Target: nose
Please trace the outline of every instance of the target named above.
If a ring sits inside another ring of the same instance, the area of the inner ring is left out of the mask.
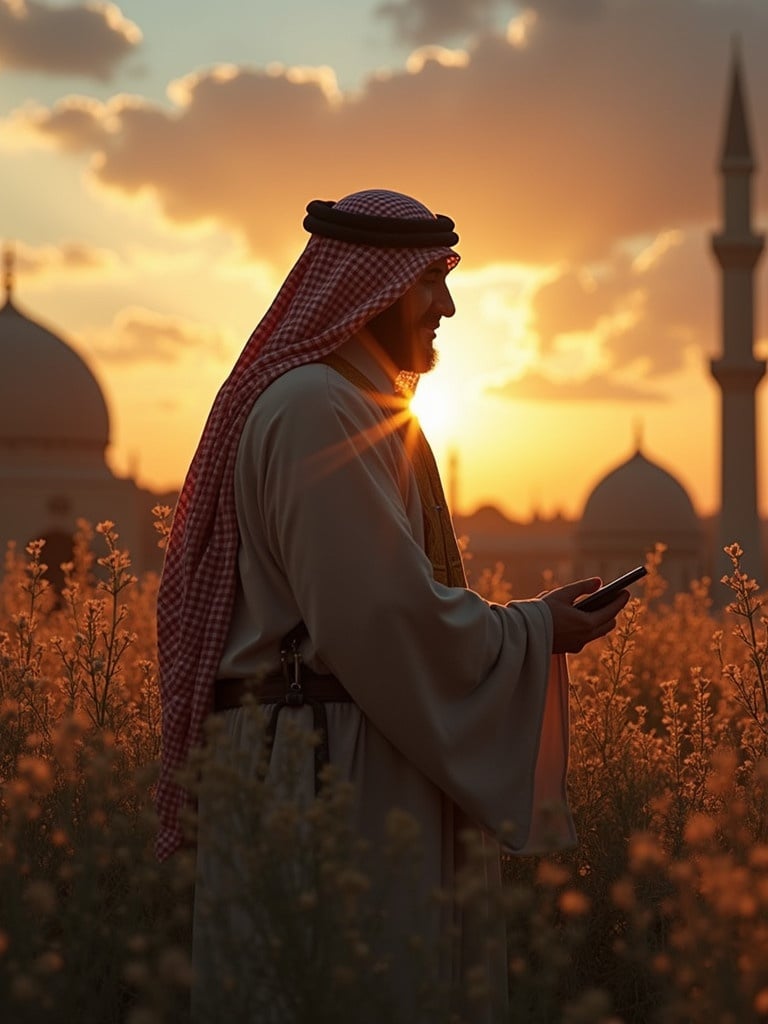
[[[447,317],[452,317],[456,311],[454,303],[450,292],[446,283],[443,282],[436,296],[435,304],[440,316]]]

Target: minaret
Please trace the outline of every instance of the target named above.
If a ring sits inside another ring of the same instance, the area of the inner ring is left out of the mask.
[[[10,244],[4,244],[2,251],[3,279],[4,284],[5,302],[6,305],[11,305],[12,301],[14,281],[15,259],[14,250]]]
[[[459,458],[458,453],[455,448],[451,448],[448,455],[448,498],[449,511],[451,515],[458,515],[459,466]]]
[[[764,236],[753,233],[751,222],[751,176],[756,166],[752,154],[747,124],[739,54],[734,51],[730,97],[720,168],[723,179],[724,230],[712,237],[713,251],[722,270],[722,356],[711,361],[711,371],[721,390],[721,499],[719,536],[714,564],[714,592],[717,598],[721,573],[730,570],[730,561],[722,552],[723,546],[737,541],[745,551],[742,568],[766,586],[763,570],[757,498],[757,468],[755,391],[765,372],[766,363],[755,358],[753,352],[753,272],[764,248]]]

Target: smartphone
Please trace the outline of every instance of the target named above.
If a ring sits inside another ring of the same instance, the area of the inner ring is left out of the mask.
[[[617,595],[621,591],[647,574],[647,569],[643,566],[638,566],[625,574],[603,586],[593,593],[574,602],[574,606],[584,611],[594,611],[603,607],[611,602]]]

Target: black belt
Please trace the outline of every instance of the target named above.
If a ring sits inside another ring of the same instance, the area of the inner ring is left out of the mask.
[[[241,707],[246,696],[251,696],[256,703],[274,705],[265,730],[265,739],[271,754],[279,716],[283,709],[310,706],[313,712],[313,726],[320,738],[314,752],[315,766],[315,793],[320,792],[320,771],[330,760],[326,709],[325,704],[329,702],[352,702],[352,697],[335,676],[315,673],[304,666],[299,649],[301,640],[308,634],[303,621],[283,639],[281,646],[282,671],[268,676],[261,680],[245,679],[218,679],[214,685],[214,708],[216,712]]]
[[[322,675],[302,667],[300,679],[302,688],[298,691],[285,677],[283,673],[274,673],[259,681],[250,679],[218,679],[215,683],[215,712],[242,707],[246,696],[250,696],[259,704],[268,704],[284,702],[285,706],[301,706],[312,701],[328,702],[337,701],[352,701],[351,696],[335,676]]]

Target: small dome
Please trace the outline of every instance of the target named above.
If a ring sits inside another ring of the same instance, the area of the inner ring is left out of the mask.
[[[474,531],[490,534],[504,534],[509,532],[510,522],[497,507],[490,505],[484,505],[477,508],[471,517],[466,516],[454,516],[454,520],[461,521],[471,518]]]
[[[578,531],[581,548],[607,548],[625,543],[629,538],[648,548],[656,542],[666,543],[670,549],[696,548],[699,537],[699,522],[692,503],[685,489],[676,478],[660,466],[649,460],[638,450],[633,456],[607,474],[595,487],[586,502]]]
[[[104,451],[109,441],[109,414],[102,391],[95,377],[85,362],[65,341],[21,313],[8,298],[0,313],[0,445],[18,447],[35,446]]]

